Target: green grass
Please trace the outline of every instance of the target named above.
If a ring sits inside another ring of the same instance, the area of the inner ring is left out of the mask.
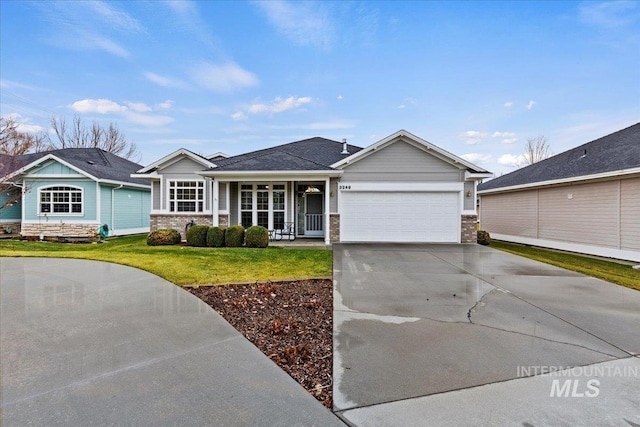
[[[629,265],[607,260],[558,251],[492,240],[490,247],[560,267],[624,286],[633,289],[640,290],[640,270],[635,270]]]
[[[127,265],[148,271],[178,285],[197,285],[239,283],[260,281],[322,277],[332,276],[332,252],[324,249],[293,249],[271,248],[261,249],[239,248],[199,248],[183,246],[146,246],[146,235],[136,235],[111,239],[99,244],[77,244],[8,240],[0,241],[0,257],[40,257],[73,258],[104,261]]]

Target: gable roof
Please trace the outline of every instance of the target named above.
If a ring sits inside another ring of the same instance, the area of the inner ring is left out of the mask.
[[[629,127],[551,157],[479,185],[478,192],[498,191],[503,189],[542,185],[566,181],[574,181],[590,176],[594,177],[603,174],[620,174],[626,171],[638,169],[636,172],[640,173],[640,122]]]
[[[216,166],[207,172],[257,171],[294,171],[327,170],[332,169],[331,165],[345,157],[342,153],[343,143],[319,137],[315,137],[293,142],[270,148],[255,151],[215,161]],[[362,150],[362,148],[348,144],[348,151],[352,153]]]
[[[409,143],[425,151],[428,151],[435,156],[462,169],[465,169],[472,173],[484,174],[491,176],[490,172],[471,163],[443,149],[438,147],[419,137],[405,130],[400,130],[385,138],[331,165],[334,168],[341,168],[358,161],[377,150],[401,140]]]
[[[8,163],[9,167],[7,171],[0,171],[3,176],[22,173],[41,162],[48,160],[56,160],[96,180],[139,185],[149,187],[148,181],[141,179],[131,178],[131,174],[142,167],[138,164],[98,148],[64,148],[66,149],[53,150],[45,152],[27,154],[18,156],[6,156],[0,159],[3,165]]]
[[[183,157],[187,157],[203,165],[203,168],[208,168],[216,166],[210,160],[202,156],[184,148],[181,148],[167,155],[147,166],[134,171],[137,174],[147,174],[154,171],[162,165],[170,164]],[[215,153],[219,155],[223,153]]]

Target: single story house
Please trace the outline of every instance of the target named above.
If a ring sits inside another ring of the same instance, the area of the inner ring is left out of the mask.
[[[82,239],[93,238],[102,224],[107,224],[111,235],[122,235],[149,232],[150,186],[147,181],[130,177],[132,173],[140,169],[140,165],[97,148],[67,148],[52,151],[14,156],[0,155],[0,232],[5,233],[10,230],[28,238],[51,239]]]
[[[481,227],[490,233],[493,238],[513,242],[633,261],[640,261],[640,122],[629,127],[479,185]]]
[[[476,182],[493,174],[404,130],[400,130],[364,149],[347,143],[316,137],[230,157],[220,154],[204,157],[185,149],[180,149],[139,170],[133,177],[150,180],[152,190],[151,229],[174,228],[183,232],[189,222],[211,225],[261,225],[270,230],[281,229],[290,223],[297,238],[323,238],[325,243],[342,242],[476,242]]]

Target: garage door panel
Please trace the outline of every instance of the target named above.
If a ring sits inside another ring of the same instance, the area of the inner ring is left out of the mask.
[[[442,193],[428,192],[370,192],[342,192],[341,197],[341,240],[359,242],[371,241],[392,242],[458,242],[460,214],[459,207],[459,195],[455,192]]]

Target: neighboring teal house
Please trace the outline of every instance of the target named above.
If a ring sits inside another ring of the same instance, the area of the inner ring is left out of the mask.
[[[25,238],[79,240],[95,238],[100,226],[107,224],[110,236],[144,233],[149,232],[150,200],[151,187],[145,180],[131,178],[131,174],[140,169],[140,165],[100,149],[92,148],[68,148],[53,151],[15,156],[0,155],[0,233],[20,234]]]

